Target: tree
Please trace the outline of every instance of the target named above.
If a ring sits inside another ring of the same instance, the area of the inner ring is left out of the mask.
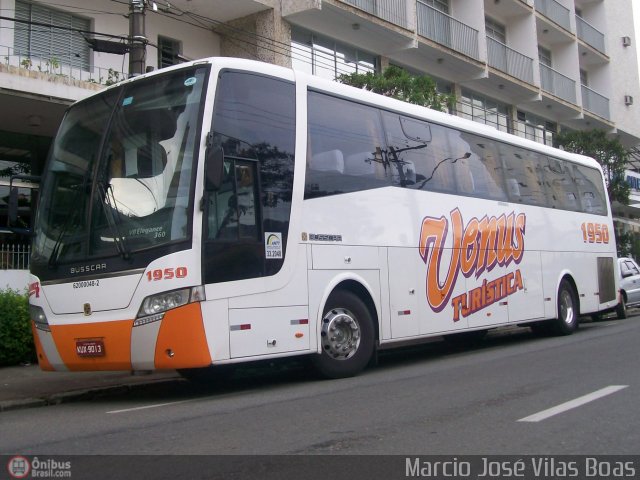
[[[593,130],[587,131],[577,131],[563,132],[557,135],[556,140],[558,145],[568,151],[592,157],[603,167],[610,202],[616,201],[625,205],[629,203],[630,187],[625,178],[625,174],[628,158],[628,152],[618,138],[609,138],[603,130]]]
[[[453,106],[455,99],[455,94],[442,94],[437,91],[435,80],[425,75],[412,75],[402,68],[391,65],[380,74],[370,72],[345,74],[338,76],[337,80],[341,83],[364,89],[407,102],[431,108],[440,111],[447,111],[447,106]]]

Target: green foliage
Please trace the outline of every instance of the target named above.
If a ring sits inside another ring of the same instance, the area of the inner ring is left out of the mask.
[[[361,73],[343,74],[337,77],[339,82],[411,103],[431,108],[440,111],[447,111],[447,107],[455,104],[455,95],[447,95],[437,92],[435,80],[425,75],[416,76],[409,74],[406,70],[392,65],[385,69],[382,74],[370,73]]]
[[[640,258],[640,234],[632,231],[616,231],[616,239],[617,255],[620,257],[625,257]]]
[[[16,365],[22,362],[29,362],[35,360],[35,349],[31,329],[27,294],[10,289],[0,290],[0,366]]]
[[[630,187],[625,178],[625,173],[628,157],[627,151],[618,138],[608,138],[604,130],[591,130],[589,131],[579,131],[563,132],[557,135],[556,140],[558,145],[568,151],[585,155],[593,158],[599,162],[603,169],[607,186],[608,194],[611,201],[617,201],[625,205],[629,202]]]

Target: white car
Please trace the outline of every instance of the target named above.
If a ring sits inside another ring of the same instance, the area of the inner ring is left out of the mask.
[[[630,258],[624,257],[618,259],[619,268],[621,277],[620,282],[620,288],[621,300],[616,310],[618,318],[626,318],[627,314],[626,311],[628,307],[640,306],[640,268],[636,262]]]

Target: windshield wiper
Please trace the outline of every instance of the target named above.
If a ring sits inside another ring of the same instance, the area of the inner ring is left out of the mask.
[[[97,189],[99,194],[102,198],[101,204],[110,229],[113,235],[116,248],[123,259],[130,259],[131,253],[126,243],[126,238],[120,233],[119,225],[121,222],[121,218],[120,213],[117,208],[116,201],[111,184],[100,180],[97,184]]]
[[[69,188],[76,191],[72,203],[79,207],[74,209],[72,214],[68,216],[61,229],[57,237],[50,256],[49,255],[48,264],[49,268],[53,268],[57,266],[63,239],[66,235],[70,227],[77,218],[79,214],[83,209],[78,205],[81,198],[82,198],[83,194],[87,192],[88,178],[88,170],[82,178],[80,183],[76,185],[70,185]]]

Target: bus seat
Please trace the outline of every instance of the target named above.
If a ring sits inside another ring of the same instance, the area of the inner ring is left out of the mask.
[[[150,145],[146,144],[137,150],[137,177],[142,178],[148,178],[157,175],[163,171],[167,162],[167,155],[165,149],[158,143]]]
[[[330,150],[330,151],[319,153],[312,156],[310,161],[309,168],[313,170],[320,171],[344,173],[344,160],[342,152],[339,150]]]
[[[345,160],[345,174],[354,176],[373,175],[375,174],[375,165],[373,161],[374,154],[370,152],[361,152],[347,156]]]

